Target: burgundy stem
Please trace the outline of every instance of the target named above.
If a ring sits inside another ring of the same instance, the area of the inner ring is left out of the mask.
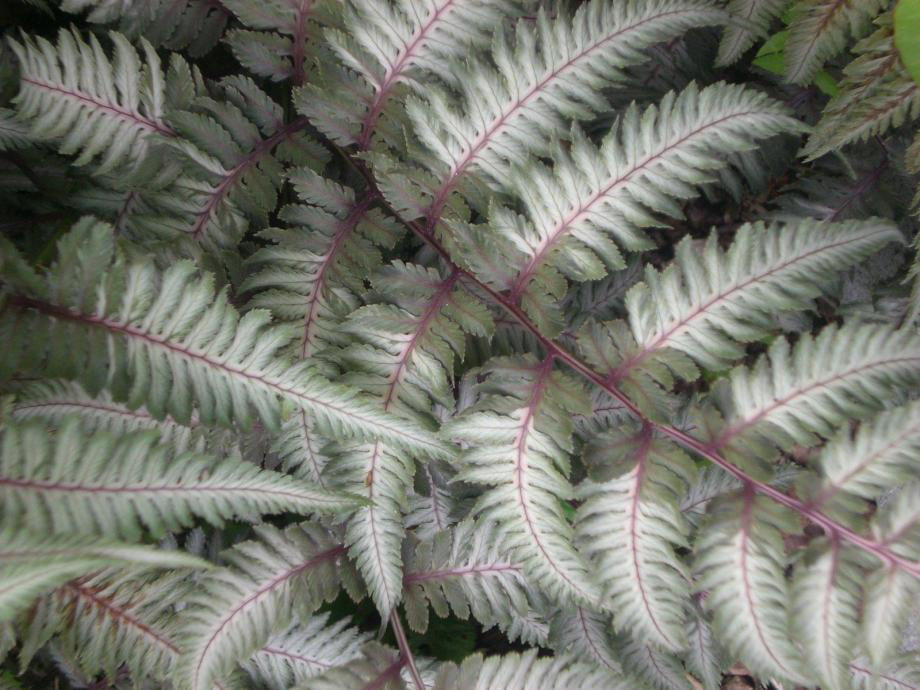
[[[305,46],[308,20],[312,6],[312,0],[301,0],[295,24],[295,28],[292,39],[292,75],[294,84],[298,86],[303,85],[306,79],[305,68]]]
[[[418,690],[426,690],[426,687],[421,677],[410,649],[406,635],[399,616],[398,611],[394,609],[390,615],[390,620],[400,651],[400,660],[407,665],[411,676]]]

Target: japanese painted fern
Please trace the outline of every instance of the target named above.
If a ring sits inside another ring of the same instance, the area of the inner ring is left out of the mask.
[[[920,619],[920,341],[906,249],[918,235],[910,193],[883,195],[877,184],[911,190],[920,162],[916,140],[903,161],[892,161],[920,107],[920,91],[902,62],[889,2],[801,1],[786,15],[784,79],[806,85],[855,38],[854,54],[814,128],[799,93],[738,62],[788,5],[770,0],[156,0],[48,0],[23,6],[0,54],[0,623],[1,687],[152,688],[716,689],[739,662],[761,684],[828,688],[920,688],[920,647],[911,634]],[[884,159],[865,176],[847,148],[874,136]]]

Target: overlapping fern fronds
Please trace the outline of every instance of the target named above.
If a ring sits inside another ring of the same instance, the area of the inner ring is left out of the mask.
[[[892,17],[880,1],[648,0],[565,2],[518,0],[155,0],[64,0],[44,3],[49,24],[66,14],[78,24],[50,42],[45,27],[10,37],[16,64],[0,64],[0,444],[0,658],[0,680],[47,660],[78,685],[206,690],[248,688],[534,688],[717,689],[734,662],[764,683],[842,689],[917,686],[916,650],[906,642],[920,585],[919,344],[904,248],[918,231],[908,201],[920,151],[907,125],[916,115],[916,87],[893,40]],[[754,46],[786,22],[780,80],[748,68]],[[827,90],[843,75],[823,113],[814,78]],[[828,171],[850,182],[823,190]]]

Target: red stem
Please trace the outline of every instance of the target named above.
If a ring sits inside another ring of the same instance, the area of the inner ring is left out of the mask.
[[[422,680],[409,646],[407,638],[398,613],[394,608],[390,615],[390,620],[400,651],[400,660],[407,665],[411,676],[418,690],[426,690],[426,686]]]

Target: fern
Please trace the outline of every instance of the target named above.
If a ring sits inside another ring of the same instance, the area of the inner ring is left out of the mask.
[[[193,524],[193,517],[200,517],[219,525],[229,518],[255,519],[262,514],[282,512],[307,513],[349,508],[352,501],[245,463],[186,453],[173,458],[166,447],[157,446],[154,434],[128,434],[115,439],[106,434],[83,435],[76,420],[67,421],[57,430],[53,443],[48,444],[49,428],[39,423],[7,428],[2,435],[3,461],[0,465],[0,490],[3,496],[2,520],[7,524],[20,523],[38,531],[102,534],[136,541],[143,528],[157,536]]]
[[[598,149],[581,137],[575,137],[570,153],[559,152],[553,172],[537,164],[514,176],[521,178],[514,191],[523,199],[530,222],[506,211],[493,211],[488,226],[459,241],[458,251],[470,257],[469,265],[478,278],[497,289],[507,290],[544,331],[552,332],[560,320],[552,305],[562,297],[565,281],[560,274],[593,280],[605,276],[605,266],[620,268],[624,265],[616,244],[633,251],[649,249],[651,245],[640,229],[660,222],[647,210],[650,205],[660,213],[678,217],[681,213],[673,200],[691,196],[693,186],[707,180],[709,171],[724,164],[715,151],[748,149],[757,138],[767,137],[796,127],[778,106],[757,94],[718,84],[699,92],[693,85],[679,95],[668,94],[659,106],[640,113],[636,107],[627,111],[619,127],[613,129]],[[513,258],[512,271],[505,262],[495,266],[489,261],[497,252]],[[670,171],[667,178],[659,177],[664,170]]]
[[[432,401],[450,405],[449,380],[456,354],[463,354],[463,334],[488,335],[492,321],[484,307],[457,287],[458,272],[442,277],[436,270],[395,262],[377,275],[375,283],[383,294],[390,291],[401,296],[396,305],[374,304],[356,309],[341,329],[355,336],[355,341],[337,359],[353,373],[353,381],[381,400],[383,410],[416,422],[421,429],[431,412]],[[406,494],[414,472],[414,464],[396,447],[379,442],[344,449],[326,471],[345,490],[366,496],[371,506],[359,510],[348,522],[345,539],[382,614],[388,614],[398,601],[401,577],[400,548],[404,535],[401,515],[407,508]]]
[[[183,616],[179,633],[182,651],[176,676],[181,688],[210,688],[231,672],[236,662],[259,650],[270,638],[273,631],[289,621],[293,606],[307,618],[322,602],[337,593],[339,577],[337,564],[344,552],[343,547],[335,545],[324,530],[310,525],[290,527],[283,531],[265,526],[256,529],[261,541],[244,542],[225,555],[228,565],[202,581]]]
[[[785,339],[777,341],[753,369],[739,368],[734,370],[727,382],[730,388],[732,412],[711,443],[718,448],[744,449],[748,457],[760,455],[775,445],[786,446],[794,442],[811,445],[814,433],[827,434],[835,430],[846,418],[863,416],[882,407],[893,390],[910,384],[920,373],[920,356],[915,338],[909,333],[862,326],[852,326],[841,329],[830,327],[814,338],[805,336],[792,348]]]
[[[361,657],[309,681],[302,686],[307,690],[355,690],[371,685],[386,690],[399,690],[405,686],[400,673],[405,663],[395,651],[372,642],[363,648]]]
[[[357,305],[365,278],[381,266],[380,248],[390,248],[399,237],[398,230],[390,220],[371,208],[372,198],[357,200],[353,191],[324,178],[308,169],[300,169],[290,176],[290,180],[304,204],[287,206],[282,211],[284,221],[298,227],[294,230],[270,229],[263,231],[262,236],[273,244],[259,250],[248,261],[252,270],[241,289],[256,291],[250,303],[252,307],[270,309],[276,317],[296,324],[299,330],[298,355],[303,359],[325,347],[347,344],[348,339],[338,332],[338,326]]]
[[[677,246],[675,264],[663,272],[647,269],[644,282],[631,289],[625,299],[638,351],[614,370],[620,378],[665,347],[682,351],[706,368],[718,370],[743,356],[740,344],[755,340],[769,332],[770,322],[777,311],[804,310],[836,270],[856,262],[877,251],[888,242],[900,240],[898,232],[886,223],[855,222],[839,225],[782,227],[758,225],[739,228],[729,252],[721,253],[716,235],[710,235],[702,251],[697,254],[692,243],[685,239]]]
[[[846,687],[849,674],[848,666],[858,631],[860,596],[860,571],[852,556],[836,541],[827,545],[819,544],[807,557],[811,562],[798,569],[792,586],[793,624],[799,632],[798,637],[803,643],[805,657],[816,678],[829,687]],[[811,596],[816,591],[825,592],[825,596],[818,598]]]
[[[207,567],[207,562],[184,552],[173,552],[117,542],[107,538],[64,533],[50,538],[41,536],[30,531],[5,527],[0,557],[0,618],[4,623],[30,604],[34,598],[72,579],[87,575],[110,566],[135,569],[170,568],[194,568]]]
[[[304,625],[295,623],[282,632],[271,637],[265,645],[254,654],[247,668],[252,677],[268,687],[282,689],[302,684],[310,678],[323,673],[331,667],[347,664],[360,655],[363,643],[367,642],[368,636],[348,627],[348,620],[344,618],[329,625],[328,614],[322,614],[312,618]]]
[[[806,148],[810,157],[815,158],[835,148],[882,133],[920,116],[920,88],[905,70],[895,47],[893,39],[892,14],[888,12],[878,17],[875,22],[879,27],[875,32],[855,45],[852,52],[858,56],[844,70],[844,78],[840,84],[840,92],[826,105],[820,121]]]
[[[819,459],[823,479],[810,490],[813,505],[828,510],[841,510],[845,514],[855,509],[851,497],[858,497],[867,501],[873,501],[910,479],[909,463],[903,463],[916,452],[918,411],[914,403],[882,413],[864,425],[853,435],[845,428],[827,444]]]
[[[172,49],[188,49],[192,55],[199,56],[208,52],[218,40],[227,23],[228,13],[222,4],[206,0],[154,0],[141,4],[126,2],[122,0],[61,0],[57,3],[64,11],[72,13],[86,13],[87,21],[97,24],[116,23],[120,30],[131,36],[141,35],[156,44]]]
[[[405,604],[409,623],[416,631],[423,632],[428,628],[428,606],[443,618],[451,611],[460,618],[472,616],[483,625],[489,627],[496,625],[511,638],[519,638],[526,643],[538,643],[546,640],[546,625],[532,609],[537,604],[522,575],[522,567],[501,555],[501,540],[496,538],[493,525],[468,522],[459,525],[451,532],[443,531],[436,534],[432,540],[415,545],[406,567],[405,584]]]
[[[716,62],[720,65],[727,65],[735,62],[760,38],[766,35],[771,23],[783,10],[788,4],[788,0],[731,0],[727,8],[733,20],[727,24],[720,43]]]
[[[459,668],[449,663],[440,671],[434,685],[437,690],[457,690],[468,688],[480,690],[495,687],[516,687],[528,690],[539,688],[600,687],[630,687],[623,681],[613,683],[608,675],[592,667],[564,657],[557,659],[540,659],[533,650],[520,655],[510,654],[503,657],[490,657],[484,658],[480,655],[469,657]]]
[[[446,94],[436,91],[428,95],[426,101],[410,101],[408,111],[418,138],[434,153],[430,167],[439,182],[434,190],[429,190],[430,202],[415,209],[404,209],[425,217],[428,228],[433,228],[453,191],[469,169],[501,180],[508,167],[506,161],[523,162],[525,152],[546,152],[526,144],[535,140],[544,142],[565,132],[565,118],[586,119],[603,104],[594,90],[622,78],[624,68],[643,60],[642,48],[696,26],[717,22],[722,15],[699,4],[665,0],[652,3],[607,5],[598,1],[583,6],[571,20],[557,19],[554,23],[541,13],[535,30],[519,22],[514,48],[501,41],[495,45],[493,58],[499,71],[483,64],[458,77],[467,111],[461,115],[448,105]],[[541,54],[535,54],[537,44],[543,46]]]
[[[234,29],[228,33],[226,40],[240,63],[252,73],[278,81],[290,78],[297,84],[303,84],[312,51],[308,48],[312,43],[310,34],[318,31],[322,19],[330,13],[322,0],[276,0],[256,6],[241,0],[228,0],[223,7],[232,12],[248,29]]]
[[[650,638],[663,648],[678,651],[686,648],[683,607],[689,595],[689,577],[675,552],[675,546],[687,548],[687,527],[680,514],[678,500],[693,481],[695,470],[689,458],[669,442],[653,438],[651,428],[639,429],[620,429],[606,437],[598,437],[589,454],[603,456],[603,462],[611,464],[612,479],[602,483],[585,483],[581,490],[576,529],[584,550],[596,563],[597,572],[607,591],[609,609],[619,612],[616,628],[638,630],[642,638]],[[612,554],[627,554],[614,559]]]
[[[785,76],[788,81],[799,84],[809,82],[823,63],[840,52],[850,36],[860,37],[867,32],[873,15],[887,4],[880,0],[868,0],[864,2],[854,2],[850,0],[819,0],[815,2],[801,2],[794,6],[794,17],[785,50]]]
[[[22,122],[15,117],[15,111],[3,107],[0,111],[0,151],[14,150],[27,147],[31,142],[28,127]]]
[[[788,587],[783,571],[783,550],[781,532],[792,529],[789,515],[776,505],[764,502],[747,491],[741,499],[723,504],[713,518],[713,523],[703,535],[703,541],[698,547],[699,558],[695,565],[699,587],[707,591],[706,604],[714,613],[714,625],[722,640],[754,671],[802,683],[808,682],[800,655],[787,632],[789,598]]]
[[[279,329],[269,329],[266,312],[251,312],[240,319],[222,293],[215,298],[209,279],[196,279],[191,263],[178,263],[161,276],[148,264],[125,265],[116,255],[108,226],[84,220],[60,246],[61,257],[71,256],[68,246],[85,242],[92,250],[54,267],[45,286],[37,274],[25,275],[7,302],[13,306],[4,313],[12,351],[20,350],[19,366],[46,366],[46,370],[79,377],[91,391],[109,383],[132,407],[144,403],[156,418],[168,413],[181,422],[190,417],[193,398],[203,421],[228,424],[232,421],[249,424],[255,410],[264,424],[277,425],[281,399],[305,406],[330,428],[348,428],[361,435],[361,424],[374,425],[387,418],[348,389],[337,387],[302,369],[299,386],[291,388],[280,377],[280,372],[289,368],[287,361],[275,355],[290,337]],[[72,333],[85,344],[83,349],[27,351],[24,335],[49,328]],[[82,294],[68,300],[64,287],[70,274],[81,279]],[[396,447],[412,447],[412,434],[389,426]],[[93,347],[106,342],[119,353],[112,359],[113,370],[108,370],[107,349]],[[421,430],[415,438],[432,449],[443,448]],[[189,379],[169,373],[188,369]],[[100,276],[96,271],[103,268],[110,272]],[[93,299],[98,289],[102,299]],[[107,287],[113,297],[106,298]]]
[[[263,226],[268,222],[268,212],[278,204],[278,189],[283,181],[281,162],[320,167],[326,153],[302,136],[307,122],[299,119],[284,125],[281,106],[268,97],[251,79],[239,75],[223,79],[215,96],[199,95],[185,109],[174,111],[168,119],[179,135],[173,143],[185,154],[186,177],[176,182],[177,187],[185,192],[181,209],[185,218],[177,223],[177,209],[173,208],[165,221],[161,215],[146,221],[142,228],[147,233],[165,234],[156,224],[172,229],[173,235],[201,245],[210,252],[235,247],[251,218]]]
[[[196,418],[190,418],[187,424],[181,424],[169,417],[157,419],[142,407],[133,410],[113,399],[105,390],[94,396],[89,395],[78,383],[64,380],[48,380],[28,385],[18,392],[16,400],[11,409],[11,418],[18,420],[39,419],[44,421],[50,426],[58,426],[70,417],[79,417],[84,428],[90,431],[105,431],[120,435],[140,431],[157,431],[159,443],[179,453],[189,450],[203,451],[212,449],[217,452],[233,452],[237,444],[232,433],[204,428]]]
[[[917,288],[917,91],[902,23],[907,2],[835,0],[539,0],[48,0],[16,5],[0,61],[0,685],[195,689],[289,688],[718,690],[742,663],[756,685],[842,690],[918,687],[915,633],[920,573]]]
[[[577,384],[553,369],[553,357],[548,357],[541,362],[523,358],[493,361],[485,376],[480,402],[450,424],[445,433],[472,446],[462,459],[464,466],[457,478],[495,486],[483,494],[472,511],[498,524],[502,542],[546,592],[559,601],[597,605],[598,591],[581,557],[572,546],[572,531],[563,514],[561,502],[573,498],[573,493],[567,478],[571,445],[570,413],[584,410],[585,402]],[[517,396],[507,396],[499,393],[511,389]]]
[[[139,677],[162,679],[166,677],[174,665],[179,649],[175,642],[176,626],[174,611],[187,591],[179,577],[122,575],[107,570],[89,577],[76,579],[66,583],[53,592],[38,606],[30,624],[27,638],[42,640],[60,632],[63,648],[74,650],[85,660],[86,672],[93,674],[101,671],[113,676],[125,658],[130,656],[131,672]]]
[[[88,43],[75,31],[59,33],[57,49],[45,39],[24,37],[23,44],[13,40],[11,45],[22,66],[21,89],[17,97],[18,116],[30,123],[28,135],[31,139],[57,142],[63,154],[79,154],[73,163],[83,166],[94,161],[97,175],[111,172],[121,167],[138,168],[144,161],[153,142],[175,135],[163,119],[165,108],[165,87],[159,57],[149,44],[142,44],[147,65],[142,66],[137,52],[124,37],[116,33],[110,34],[116,50],[114,61],[110,62],[98,40],[92,35]]]
[[[517,0],[426,0],[420,3],[412,2],[372,5],[347,2],[344,20],[348,34],[330,28],[326,33],[331,48],[346,66],[360,76],[361,82],[356,83],[345,75],[327,78],[327,82],[307,86],[299,95],[299,107],[327,134],[341,144],[356,144],[362,149],[369,148],[375,135],[383,129],[386,139],[394,136],[393,128],[405,117],[389,103],[394,92],[404,84],[421,91],[420,77],[429,72],[449,81],[453,79],[453,62],[466,56],[469,50],[487,45],[497,24],[513,14]],[[359,108],[350,100],[342,99],[339,82],[347,79],[358,96]]]

